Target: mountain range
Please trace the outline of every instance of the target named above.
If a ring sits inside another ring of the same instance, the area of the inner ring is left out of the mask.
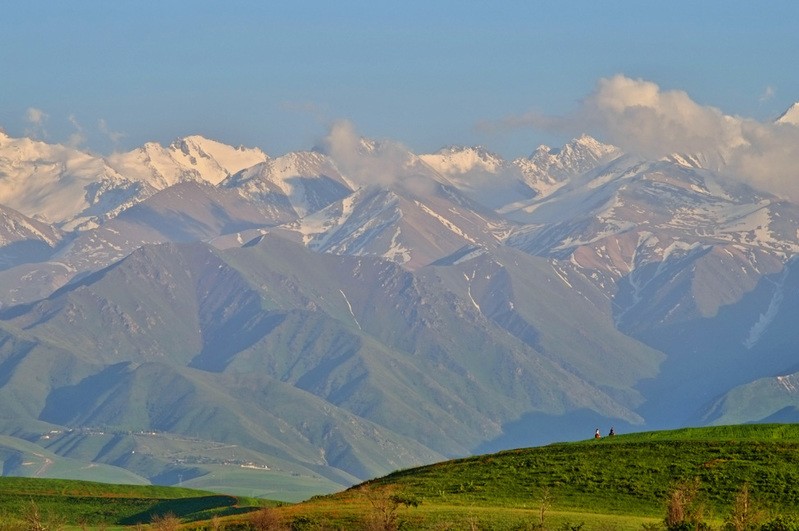
[[[265,485],[304,484],[313,492],[329,491],[389,471],[471,453],[590,436],[598,425],[622,430],[799,419],[799,335],[793,317],[799,309],[799,205],[704,166],[701,154],[679,154],[650,161],[584,135],[559,148],[540,146],[528,157],[509,161],[481,147],[452,146],[421,156],[393,143],[365,139],[272,157],[257,148],[234,147],[198,136],[105,157],[0,132],[0,431],[3,474],[91,477],[92,465],[146,482],[234,488],[244,472]],[[35,467],[31,443],[51,456],[87,464],[68,471]],[[790,109],[779,122],[796,128]]]

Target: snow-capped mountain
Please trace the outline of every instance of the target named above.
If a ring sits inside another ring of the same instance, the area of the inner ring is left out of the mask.
[[[193,136],[177,140],[167,148],[151,143],[133,151],[102,158],[62,145],[45,143],[26,138],[14,139],[0,131],[0,203],[15,209],[25,215],[56,224],[68,231],[76,229],[83,230],[94,227],[128,207],[152,195],[157,191],[182,181],[193,180],[217,184],[234,173],[268,159],[260,149],[236,148],[198,136]]]
[[[233,174],[259,163],[266,161],[269,157],[258,148],[234,147],[196,135],[176,140],[166,148],[156,143],[148,143],[141,147],[130,152],[113,154],[106,158],[107,164],[129,178],[147,183],[159,190],[180,182],[191,180],[205,181],[216,184]]]
[[[0,248],[5,248],[18,242],[30,240],[38,240],[50,247],[54,247],[63,239],[63,234],[59,230],[52,226],[30,218],[6,206],[0,205]]]
[[[499,209],[507,205],[529,200],[538,193],[525,182],[525,177],[516,165],[507,162],[497,155],[481,147],[464,147],[450,146],[432,154],[420,155],[420,159],[447,179],[455,187],[474,201],[493,209]]]
[[[378,256],[413,269],[429,264],[467,246],[495,246],[509,230],[507,223],[491,211],[472,201],[453,186],[442,183],[443,178],[415,157],[411,157],[401,172],[395,175],[389,186],[374,185],[362,187],[346,197],[316,212],[284,226],[285,230],[295,234],[302,243],[315,251],[358,256]]]
[[[500,172],[506,164],[502,158],[481,146],[475,147],[468,147],[450,146],[431,154],[420,155],[421,159],[440,173],[447,175],[454,175],[465,174],[475,170],[481,170],[489,173],[496,174]]]
[[[795,103],[780,116],[776,121],[778,123],[795,125],[799,125],[799,102]]]
[[[199,137],[188,137],[165,148],[154,144],[103,159],[66,147],[0,135],[0,367],[0,398],[12,414],[0,420],[0,433],[27,434],[100,422],[114,435],[99,463],[130,443],[126,436],[136,430],[162,430],[172,436],[206,437],[282,463],[300,475],[319,473],[338,486],[388,469],[470,451],[546,442],[541,431],[516,429],[553,418],[578,430],[587,421],[656,428],[692,423],[794,418],[799,295],[799,204],[753,188],[713,168],[714,154],[676,154],[650,161],[584,135],[557,149],[541,146],[528,158],[507,161],[481,147],[451,147],[418,156],[397,144],[362,139],[343,129],[319,151],[296,152],[269,159],[260,149],[235,148]],[[152,479],[190,469],[136,447],[142,458],[124,465]],[[89,456],[85,442],[71,440],[52,448]],[[794,112],[788,111],[772,129],[793,132]],[[191,474],[206,474],[207,454],[192,465]],[[159,390],[177,385],[185,401]],[[149,389],[146,400],[129,390]]]
[[[663,263],[691,252],[712,250],[734,260],[744,254],[754,275],[770,272],[799,250],[799,240],[793,226],[799,215],[796,205],[761,193],[708,172],[668,161],[639,162],[620,159],[609,165],[583,175],[548,196],[509,215],[527,223],[508,238],[507,244],[537,255],[551,256],[567,261],[572,266],[603,278],[598,282],[613,293],[622,278],[635,278],[637,269],[652,263]],[[711,304],[709,311],[714,311],[719,304]],[[730,292],[718,293],[722,298]]]
[[[285,211],[280,217],[286,221],[315,212],[353,192],[352,186],[339,171],[330,157],[318,152],[309,151],[291,153],[256,164],[225,179],[219,186],[238,190],[243,196],[267,205],[272,205],[277,210]]]
[[[621,150],[613,146],[602,143],[584,134],[559,148],[552,148],[544,145],[540,146],[527,158],[514,159],[513,163],[523,173],[527,184],[542,196],[546,196],[564,184],[568,179],[585,173],[621,155]]]
[[[0,203],[10,207],[27,216],[58,225],[67,230],[94,225],[108,213],[117,212],[136,201],[153,193],[153,189],[146,183],[127,178],[110,166],[101,158],[61,145],[53,145],[26,138],[14,139],[0,131]]]

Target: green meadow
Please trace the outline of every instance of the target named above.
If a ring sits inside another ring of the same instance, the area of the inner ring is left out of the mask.
[[[85,481],[10,477],[1,477],[0,482],[0,529],[21,529],[36,528],[29,523],[35,512],[44,529],[56,529],[66,527],[94,529],[131,526],[150,523],[159,516],[173,515],[185,522],[204,521],[217,517],[248,512],[269,504],[265,501],[182,488],[133,485],[119,485]]]
[[[258,500],[187,489],[12,478],[0,478],[0,513],[9,518],[20,518],[33,501],[47,514],[62,514],[67,525],[133,525],[150,521],[153,515],[171,513],[180,519],[186,529],[252,529],[259,528],[312,529],[572,529],[593,530],[662,528],[670,494],[682,485],[694,485],[706,529],[721,529],[734,510],[736,499],[746,485],[760,523],[799,516],[799,425],[743,425],[642,433],[508,451],[454,460],[396,472],[332,495],[318,496],[297,504],[269,504]]]

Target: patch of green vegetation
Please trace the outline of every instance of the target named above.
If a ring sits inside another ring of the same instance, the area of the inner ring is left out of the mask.
[[[508,451],[449,461],[423,467],[399,471],[332,496],[320,497],[280,511],[291,515],[308,514],[337,526],[372,511],[369,492],[399,492],[420,501],[419,507],[400,509],[402,517],[416,528],[434,528],[444,522],[460,522],[467,529],[474,520],[481,526],[490,521],[492,529],[510,529],[535,525],[542,507],[546,507],[549,528],[586,522],[584,529],[640,529],[642,525],[663,523],[669,493],[680,483],[698,481],[700,497],[707,510],[706,520],[718,526],[729,513],[742,486],[747,485],[753,497],[768,515],[798,515],[799,501],[799,425],[745,425],[701,428],[634,434]]]
[[[739,425],[711,426],[707,427],[634,433],[630,434],[620,435],[612,439],[603,439],[604,443],[661,440],[707,440],[711,441],[724,440],[733,440],[792,441],[799,442],[799,424],[742,424]]]
[[[244,500],[231,496],[183,488],[129,485],[117,485],[83,481],[3,477],[0,480],[0,515],[7,520],[19,520],[31,511],[33,505],[42,515],[56,515],[60,521],[77,525],[129,525],[151,522],[154,516],[172,514],[184,521],[208,520],[215,515],[220,516],[238,514],[251,511],[264,503],[250,499]]]
[[[132,525],[149,522],[157,515],[172,514],[190,526],[205,527],[213,518],[232,529],[252,527],[255,518],[298,529],[323,528],[344,529],[402,525],[414,529],[527,529],[532,528],[598,530],[606,529],[631,530],[661,526],[676,489],[695,484],[703,510],[702,521],[719,528],[739,504],[743,485],[768,522],[778,516],[799,519],[799,425],[751,425],[702,428],[625,435],[482,455],[399,471],[333,495],[317,496],[303,503],[283,505],[189,489],[22,478],[0,478],[0,516],[20,517],[34,502],[44,514],[61,514],[70,525]]]
[[[458,460],[395,473],[375,481],[376,484],[393,484],[434,503],[512,506],[530,502],[539,492],[550,491],[561,508],[587,508],[609,514],[658,514],[667,493],[675,482],[698,477],[709,504],[719,510],[730,505],[738,488],[747,483],[757,497],[772,507],[790,511],[799,506],[799,426],[752,426],[701,428],[623,436],[510,451]]]

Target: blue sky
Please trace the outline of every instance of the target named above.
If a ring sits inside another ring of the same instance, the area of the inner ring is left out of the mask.
[[[271,155],[315,146],[338,118],[352,121],[364,136],[396,139],[417,153],[433,151],[447,144],[481,144],[505,156],[527,155],[540,143],[559,144],[580,133],[578,123],[554,132],[526,124],[512,127],[479,127],[531,112],[567,116],[597,89],[598,80],[618,74],[655,83],[663,90],[683,90],[698,104],[716,107],[724,113],[764,121],[774,118],[799,98],[799,2],[663,2],[635,1],[533,2],[405,1],[401,2],[309,1],[264,2],[224,1],[81,1],[59,2],[28,0],[4,3],[0,17],[0,126],[13,136],[31,135],[52,142],[70,142],[99,153],[131,149],[151,140],[165,144],[180,136],[200,134],[231,144],[257,145]]]

